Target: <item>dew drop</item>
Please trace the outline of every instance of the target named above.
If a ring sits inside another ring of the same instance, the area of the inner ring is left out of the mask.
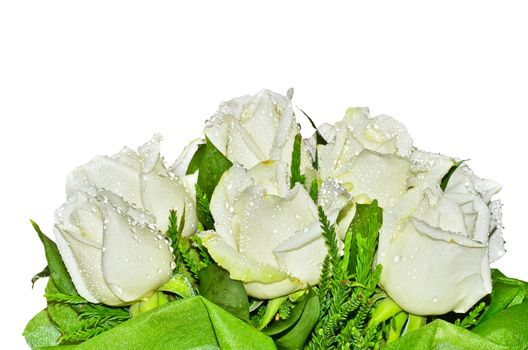
[[[394,262],[396,263],[400,262],[401,258],[399,255],[396,255],[394,258]]]

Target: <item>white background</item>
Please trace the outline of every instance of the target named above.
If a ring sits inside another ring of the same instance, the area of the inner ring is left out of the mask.
[[[189,140],[200,136],[204,120],[213,114],[219,101],[267,88],[284,93],[290,86],[295,88],[294,101],[319,123],[339,121],[348,106],[370,106],[373,112],[389,114],[405,123],[419,148],[471,159],[470,164],[479,176],[491,178],[503,184],[504,220],[508,254],[496,265],[509,275],[528,280],[527,187],[526,183],[528,95],[527,12],[519,2],[439,2],[433,5],[422,2],[372,2],[368,5],[355,5],[326,1],[314,2],[265,1],[261,2],[190,1],[184,6],[169,2],[140,2],[4,1],[0,6],[0,74],[1,210],[0,249],[2,322],[9,322],[8,328],[3,327],[3,344],[13,343],[9,348],[26,348],[20,332],[32,315],[44,307],[43,282],[32,289],[28,280],[46,264],[39,242],[27,219],[34,218],[51,235],[54,211],[64,200],[64,182],[68,171],[99,154],[113,154],[125,145],[136,147],[159,131],[166,137],[162,150],[171,162]]]

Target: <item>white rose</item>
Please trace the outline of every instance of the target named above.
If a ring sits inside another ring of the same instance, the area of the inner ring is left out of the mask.
[[[467,311],[480,299],[491,292],[490,260],[495,260],[504,253],[503,243],[501,235],[500,208],[496,202],[490,202],[491,195],[500,189],[496,183],[479,179],[472,174],[467,166],[463,165],[454,172],[444,193],[439,187],[439,183],[434,187],[413,187],[396,203],[384,211],[383,224],[381,228],[377,262],[383,265],[381,284],[390,296],[406,311],[419,315],[429,315],[442,314],[452,311],[462,313]],[[435,155],[424,156],[423,152],[420,159],[429,158],[430,172],[422,178],[427,184],[431,178],[438,178],[438,165],[436,161],[443,163],[442,157]]]
[[[194,194],[194,185],[187,180],[195,180],[195,177],[173,176],[167,171],[159,154],[161,136],[155,135],[150,141],[139,147],[137,152],[126,147],[117,154],[111,157],[103,156],[96,157],[88,163],[77,168],[69,175],[67,182],[67,197],[71,196],[81,189],[87,186],[108,190],[124,198],[127,202],[147,211],[154,216],[156,225],[163,233],[168,227],[169,209],[177,210],[178,222],[185,211],[185,224],[183,235],[188,236],[194,233],[197,227],[196,208]]]
[[[341,122],[336,123],[334,132],[328,124],[321,130],[327,138],[328,145],[318,145],[318,161],[322,179],[331,178],[335,179],[345,186],[355,196],[366,196],[379,201],[380,206],[384,208],[389,206],[407,191],[407,179],[410,174],[411,166],[410,160],[406,158],[412,152],[412,140],[402,124],[390,117],[384,116],[369,118],[369,112],[367,108],[350,108]]]
[[[231,278],[243,281],[249,295],[257,298],[266,299],[275,298],[318,283],[320,275],[320,268],[327,251],[321,232],[317,207],[303,186],[297,184],[290,190],[288,164],[276,161],[264,161],[247,170],[237,164],[224,173],[212,196],[210,207],[215,223],[216,232],[209,231],[202,233],[203,244],[218,264],[230,272]],[[321,192],[321,202],[331,220],[335,220],[341,207],[347,204],[348,199],[346,191],[337,185],[323,185],[325,190]]]
[[[248,169],[265,160],[278,160],[290,164],[295,136],[299,133],[299,128],[296,123],[290,98],[267,90],[262,90],[257,95],[239,97],[221,104],[216,114],[206,122],[204,133],[220,152],[233,162],[241,164]],[[305,145],[303,143],[302,152],[302,167],[310,167],[311,161],[309,154]]]
[[[117,305],[127,304],[148,296],[169,280],[174,266],[173,257],[169,243],[153,224],[154,218],[146,212],[130,206],[120,197],[110,192],[87,187],[70,196],[66,204],[57,210],[54,232],[59,250],[74,284],[80,295],[90,302]]]
[[[412,147],[412,142],[403,125],[389,117],[368,118],[368,109],[350,109],[342,122],[337,123],[335,129],[325,125],[323,131],[328,144],[318,146],[319,166],[323,178],[334,178],[348,188],[353,195],[363,199],[377,199],[384,210],[376,263],[383,265],[381,283],[390,296],[407,311],[421,315],[441,314],[452,311],[465,312],[491,290],[490,269],[489,264],[504,253],[501,231],[500,202],[491,200],[492,195],[500,190],[500,186],[493,182],[477,178],[464,164],[453,173],[444,192],[440,187],[441,181],[455,162],[451,158],[438,154],[423,152]],[[355,208],[351,207],[338,225],[338,231],[342,239],[353,216]]]

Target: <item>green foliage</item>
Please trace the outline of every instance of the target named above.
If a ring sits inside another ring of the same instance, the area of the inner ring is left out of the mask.
[[[296,306],[288,297],[280,306],[278,312],[279,319],[284,320],[288,319],[290,316],[292,311],[295,307]]]
[[[32,286],[33,288],[37,280],[44,278],[49,277],[50,272],[48,266],[46,266],[42,271],[34,275],[31,280]]]
[[[507,308],[498,312],[486,319],[480,322],[472,331],[472,332],[498,344],[506,346],[510,349],[528,349],[528,303],[524,302]]]
[[[309,192],[310,196],[314,202],[315,203],[319,202],[318,201],[319,182],[319,180],[317,179],[313,179],[310,186]]]
[[[196,192],[196,196],[197,216],[199,221],[203,226],[205,230],[210,230],[214,229],[214,220],[211,213],[209,209],[209,204],[210,206],[209,200],[207,196],[203,191],[198,182],[195,187]]]
[[[473,326],[478,323],[479,318],[482,316],[483,311],[486,307],[486,303],[485,302],[481,302],[471,310],[469,312],[462,320],[458,319],[455,321],[455,325],[465,328],[469,328]]]
[[[291,162],[291,170],[290,187],[293,188],[296,183],[304,184],[306,179],[304,175],[301,174],[301,154],[302,138],[301,134],[297,134],[294,141]]]
[[[224,172],[232,166],[232,162],[213,145],[209,139],[206,139],[204,153],[199,167],[199,171],[197,183],[209,202],[213,192],[220,179]]]
[[[315,158],[313,162],[314,169],[318,169],[318,153],[317,146],[320,145],[325,145],[328,143],[327,142],[318,130],[318,129],[313,120],[308,116],[306,112],[299,108],[299,109],[305,116],[309,121],[311,125],[315,130],[316,134],[316,153]]]
[[[453,174],[457,169],[460,165],[467,161],[468,160],[461,160],[457,162],[449,169],[449,170],[446,175],[442,178],[440,185],[441,188],[444,192],[447,187],[449,180]]]
[[[186,171],[186,175],[189,175],[194,173],[199,170],[201,164],[205,154],[207,148],[205,143],[198,145],[198,147],[191,160]]]
[[[86,304],[81,307],[78,317],[80,321],[76,326],[65,329],[60,342],[72,343],[84,341],[89,339],[109,330],[130,319],[130,316],[127,308],[112,307],[96,304]]]
[[[169,226],[166,235],[171,241],[171,245],[173,249],[175,266],[173,273],[175,275],[179,275],[188,280],[190,284],[196,287],[196,280],[200,271],[204,268],[210,265],[212,260],[206,250],[203,246],[198,236],[193,236],[190,238],[183,237],[182,234],[185,223],[185,211],[183,214],[179,223],[178,222],[176,211],[172,210],[169,213]]]
[[[421,349],[465,350],[472,350],[476,349],[483,350],[505,350],[511,348],[500,345],[483,337],[473,333],[461,327],[454,325],[443,320],[438,319],[387,345],[383,350],[398,350]]]
[[[484,321],[504,309],[524,302],[528,302],[528,283],[515,279],[507,277],[498,270],[494,268],[491,273],[493,284],[492,292],[489,298],[488,306],[481,318],[480,321]]]
[[[249,303],[247,294],[244,286],[242,282],[231,279],[228,272],[215,264],[211,264],[199,272],[199,293],[205,298],[218,305],[227,311],[243,320],[249,321]]]
[[[306,297],[306,302],[299,318],[290,328],[287,328],[276,337],[275,343],[279,349],[292,350],[301,349],[310,335],[319,318],[320,312],[320,306],[318,297],[314,290],[311,288]]]
[[[323,264],[318,294],[321,308],[321,314],[307,346],[308,349],[355,348],[363,349],[377,346],[381,342],[382,334],[379,324],[369,322],[377,299],[374,295],[381,271],[380,265],[372,271],[372,267],[377,246],[379,230],[381,226],[382,210],[378,207],[377,200],[369,204],[358,204],[355,216],[346,234],[343,256],[341,256],[337,244],[335,228],[330,223],[321,207],[319,213],[322,231],[328,250],[328,254]]]
[[[114,350],[173,349],[240,349],[273,350],[275,346],[270,338],[201,296],[196,296],[171,302],[121,324],[114,328],[80,344],[67,347],[76,350],[97,350],[110,348]]]
[[[33,349],[41,347],[52,346],[58,345],[61,334],[50,318],[46,309],[44,309],[33,317],[29,322],[23,331],[23,335],[25,338],[28,345]]]
[[[69,274],[60,255],[57,245],[44,234],[36,223],[31,220],[31,223],[34,229],[37,233],[44,247],[49,270],[50,277],[54,282],[60,292],[65,294],[76,295],[77,292],[72,282]]]

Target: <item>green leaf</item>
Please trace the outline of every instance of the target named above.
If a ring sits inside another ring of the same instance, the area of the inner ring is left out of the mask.
[[[293,328],[292,328],[285,334],[275,341],[275,343],[279,349],[286,349],[290,350],[298,349],[302,349],[305,342],[319,319],[320,307],[318,296],[312,289],[306,297],[307,300],[301,316]]]
[[[206,151],[206,144],[204,143],[199,145],[190,162],[186,171],[186,175],[189,175],[194,173],[199,170],[200,167],[204,156]]]
[[[442,178],[440,185],[441,189],[444,191],[446,189],[450,178],[456,170],[460,165],[467,161],[468,160],[461,160],[457,162],[449,169],[449,170],[446,175]]]
[[[200,188],[206,196],[206,198],[210,201],[213,192],[220,179],[224,172],[232,166],[232,162],[224,155],[211,143],[209,139],[206,139],[204,154],[199,169],[199,173],[197,183]]]
[[[98,350],[102,349],[123,350],[168,349],[199,349],[203,350],[222,349],[242,349],[271,350],[275,349],[273,341],[268,337],[214,304],[200,296],[182,299],[161,306],[137,317],[121,324],[114,328],[78,345],[46,349],[53,350],[69,349],[80,350]]]
[[[47,265],[42,271],[34,275],[31,280],[32,286],[33,287],[37,280],[44,278],[49,277],[49,269]]]
[[[498,312],[485,320],[479,322],[479,323],[472,331],[493,342],[506,346],[510,349],[516,349],[523,350],[528,348],[528,303],[521,303]]]
[[[229,312],[241,319],[249,321],[249,303],[247,294],[244,286],[242,282],[233,280],[229,277],[229,272],[215,264],[211,264],[199,272],[199,279],[200,283],[199,288],[200,293],[203,297],[220,306]]]
[[[430,323],[387,345],[384,350],[434,349],[451,350],[503,350],[510,349],[498,344],[471,332],[461,327],[456,326],[443,320],[438,319]]]
[[[209,200],[206,195],[197,183],[195,187],[196,191],[196,195],[197,215],[199,221],[203,226],[204,230],[210,230],[214,229],[214,220],[210,211],[209,207],[210,205]]]
[[[276,335],[285,331],[290,328],[298,321],[302,314],[306,305],[308,298],[303,296],[295,306],[287,319],[277,321],[272,324],[263,330],[264,333],[271,336]]]
[[[320,133],[317,127],[312,119],[308,116],[306,112],[299,108],[299,109],[305,116],[309,121],[311,125],[315,130],[316,134],[316,151],[315,160],[313,161],[313,165],[316,170],[318,169],[318,151],[317,146],[320,145],[325,145],[328,143]]]
[[[487,309],[480,320],[481,322],[492,316],[505,308],[521,303],[528,297],[526,294],[526,286],[525,282],[515,279],[507,277],[498,270],[497,269],[493,269],[491,274],[493,283],[493,288],[490,297],[489,307]]]
[[[51,279],[52,279],[60,292],[66,294],[77,295],[77,292],[72,282],[69,274],[60,255],[56,244],[43,233],[35,222],[31,220],[33,227],[37,233],[44,247]]]
[[[302,136],[299,134],[297,134],[294,141],[291,162],[291,170],[290,187],[293,188],[297,182],[298,183],[304,184],[305,180],[305,176],[301,174],[301,152]]]
[[[357,250],[353,248],[355,244],[352,244],[352,249],[350,261],[350,273],[357,273],[356,280],[361,284],[368,286],[372,280],[372,268],[374,256],[377,246],[378,236],[382,223],[382,210],[375,199],[371,204],[358,204],[354,218],[351,223],[350,228],[352,236],[352,240],[357,242]],[[354,255],[356,255],[356,259],[353,259]],[[375,287],[371,285],[370,288]]]
[[[44,309],[33,317],[29,322],[23,331],[23,335],[25,338],[27,343],[32,349],[49,346],[53,346],[58,344],[61,333],[52,322],[46,309]]]

